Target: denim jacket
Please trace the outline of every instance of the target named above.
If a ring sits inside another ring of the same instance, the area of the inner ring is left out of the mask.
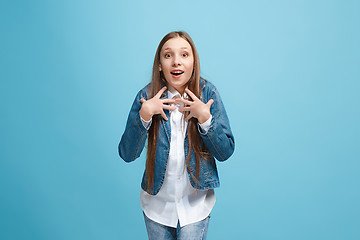
[[[219,161],[225,161],[232,155],[235,145],[234,139],[225,109],[218,92],[214,85],[203,79],[201,79],[202,94],[201,98],[203,102],[207,103],[211,98],[215,101],[211,106],[210,111],[212,118],[208,131],[204,132],[198,124],[198,130],[204,142],[211,154],[206,160],[199,157],[200,167],[200,172],[198,185],[194,179],[195,173],[196,163],[194,151],[192,151],[189,168],[187,168],[189,178],[192,186],[200,190],[204,190],[216,188],[220,185],[217,169],[214,157]],[[148,99],[148,90],[149,84],[139,91],[134,101],[129,114],[125,130],[118,147],[120,157],[127,162],[133,161],[139,157],[144,147],[147,136],[147,130],[143,125],[140,116],[141,98]],[[171,135],[171,128],[170,122],[161,118],[158,134],[156,152],[155,165],[154,186],[152,190],[148,193],[154,195],[158,193],[164,180],[170,147]],[[184,144],[185,159],[187,159],[189,152],[188,136],[186,132]],[[147,182],[144,171],[141,187],[146,191],[147,187]],[[166,115],[170,120],[169,111],[164,109]],[[167,99],[167,91],[162,95]]]

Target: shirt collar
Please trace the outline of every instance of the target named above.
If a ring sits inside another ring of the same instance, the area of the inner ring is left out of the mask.
[[[182,97],[181,95],[176,89],[171,86],[168,86],[168,98],[171,99],[175,97],[177,95],[182,98],[186,98],[187,95],[185,91]]]

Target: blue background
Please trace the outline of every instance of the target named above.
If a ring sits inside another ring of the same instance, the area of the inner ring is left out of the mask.
[[[249,240],[360,239],[360,153],[359,129],[360,32],[359,1],[167,1],[90,1],[80,0],[48,1],[33,0],[29,1],[1,1],[0,6],[1,37],[0,42],[1,115],[0,190],[0,239],[146,239],[146,231],[139,202],[140,184],[146,155],[128,165],[118,157],[117,145],[124,130],[128,112],[137,91],[150,81],[153,59],[158,43],[165,34],[174,30],[185,30],[191,35],[199,51],[202,75],[217,86],[225,104],[236,141],[236,151],[228,161],[218,164],[221,186],[216,192],[217,200],[209,226],[208,239],[240,239]]]

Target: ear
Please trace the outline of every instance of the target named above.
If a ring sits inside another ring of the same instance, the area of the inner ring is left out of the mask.
[[[160,63],[159,66],[159,71],[162,71],[162,68]]]

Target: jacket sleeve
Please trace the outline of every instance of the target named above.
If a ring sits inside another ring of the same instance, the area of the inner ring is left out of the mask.
[[[212,105],[210,110],[212,117],[209,129],[205,132],[199,125],[198,130],[207,147],[214,157],[220,161],[225,161],[233,154],[235,146],[234,138],[231,130],[229,121],[226,112],[225,108],[216,87],[212,92],[207,100],[213,99],[215,101]]]
[[[134,160],[139,157],[144,147],[147,134],[147,130],[144,126],[141,120],[139,110],[140,112],[141,104],[140,99],[142,98],[147,99],[140,90],[134,101],[132,106],[127,120],[126,127],[119,144],[118,149],[120,157],[126,162],[130,162]]]

